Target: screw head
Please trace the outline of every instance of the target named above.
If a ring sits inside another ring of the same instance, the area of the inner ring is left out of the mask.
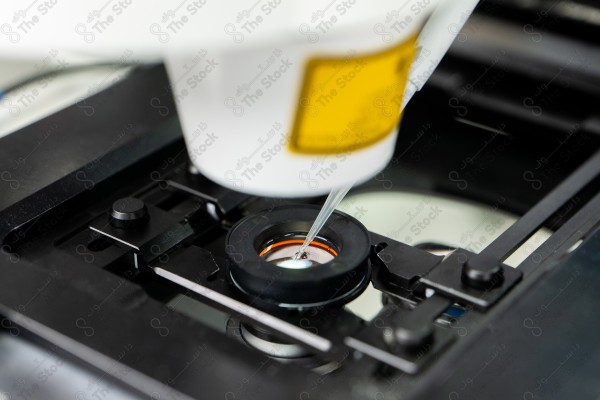
[[[118,228],[126,229],[140,226],[146,223],[148,219],[148,210],[143,201],[132,197],[125,197],[114,202],[111,208],[110,221],[111,225]]]
[[[463,279],[469,286],[478,287],[487,286],[497,284],[501,282],[502,274],[502,270],[501,263],[492,257],[481,255],[476,255],[467,260],[463,267],[462,273]]]
[[[424,323],[417,326],[399,326],[394,329],[394,335],[396,343],[404,347],[413,348],[427,344],[433,337],[434,330],[432,323]]]

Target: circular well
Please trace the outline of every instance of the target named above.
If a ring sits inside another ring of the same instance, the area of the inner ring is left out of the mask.
[[[263,258],[270,263],[282,268],[297,269],[316,267],[331,261],[338,256],[338,251],[330,244],[324,243],[323,239],[318,238],[310,243],[303,255],[297,256],[304,242],[303,238],[293,239],[285,238],[285,239],[274,241],[260,251],[259,256]]]
[[[321,207],[310,205],[285,206],[263,211],[243,219],[234,225],[228,233],[226,241],[226,251],[230,259],[230,274],[233,284],[240,290],[254,300],[259,300],[286,308],[298,308],[340,304],[344,304],[362,292],[369,282],[370,272],[368,257],[370,250],[369,234],[365,227],[349,215],[336,211],[331,216],[309,248],[308,254],[304,260],[292,260],[319,212]]]

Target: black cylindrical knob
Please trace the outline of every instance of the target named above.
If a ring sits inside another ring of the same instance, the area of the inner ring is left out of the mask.
[[[434,331],[432,323],[424,323],[422,324],[408,324],[408,326],[399,326],[394,329],[394,337],[396,344],[409,349],[422,346],[428,343],[432,340]]]
[[[118,228],[126,229],[135,228],[144,225],[148,219],[148,211],[146,206],[143,201],[132,197],[126,197],[118,200],[114,202],[111,209],[110,220],[111,225]]]
[[[470,258],[463,266],[462,274],[463,280],[466,283],[470,286],[478,288],[487,287],[492,287],[498,285],[502,280],[502,268],[500,263],[495,258],[481,255],[477,255]]]

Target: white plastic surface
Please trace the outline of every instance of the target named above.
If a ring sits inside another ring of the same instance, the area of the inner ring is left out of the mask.
[[[415,32],[432,12],[419,44],[422,48],[414,72],[419,78],[411,77],[408,89],[413,93],[426,79],[420,68],[429,61],[436,66],[477,1],[473,0],[384,0],[373,2],[357,0],[296,1],[250,0],[227,3],[210,0],[157,1],[109,0],[79,2],[50,0],[26,2],[8,1],[0,3],[0,54],[5,58],[26,58],[42,64],[50,53],[75,62],[121,61],[125,54],[128,62],[166,61],[171,83],[164,93],[172,91],[175,97],[190,157],[199,171],[216,182],[232,189],[266,196],[312,196],[329,192],[334,187],[366,180],[383,168],[391,158],[396,139],[394,132],[369,147],[349,153],[321,156],[291,154],[287,146],[305,63],[312,56],[345,57],[350,52],[361,54],[380,51],[401,42]],[[160,96],[147,101],[159,113],[165,105]],[[433,68],[424,70],[429,75]]]

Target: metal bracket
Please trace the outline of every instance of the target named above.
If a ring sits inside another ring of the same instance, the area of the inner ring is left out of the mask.
[[[483,284],[475,285],[466,278],[465,269],[470,259],[476,259],[475,254],[463,249],[457,249],[419,281],[437,292],[460,302],[466,302],[473,305],[480,310],[484,310],[490,308],[495,303],[517,283],[522,279],[522,272],[507,266],[498,264],[500,272],[493,276],[487,284]],[[496,263],[495,259],[485,259],[489,263]],[[477,260],[481,260],[480,256]]]

